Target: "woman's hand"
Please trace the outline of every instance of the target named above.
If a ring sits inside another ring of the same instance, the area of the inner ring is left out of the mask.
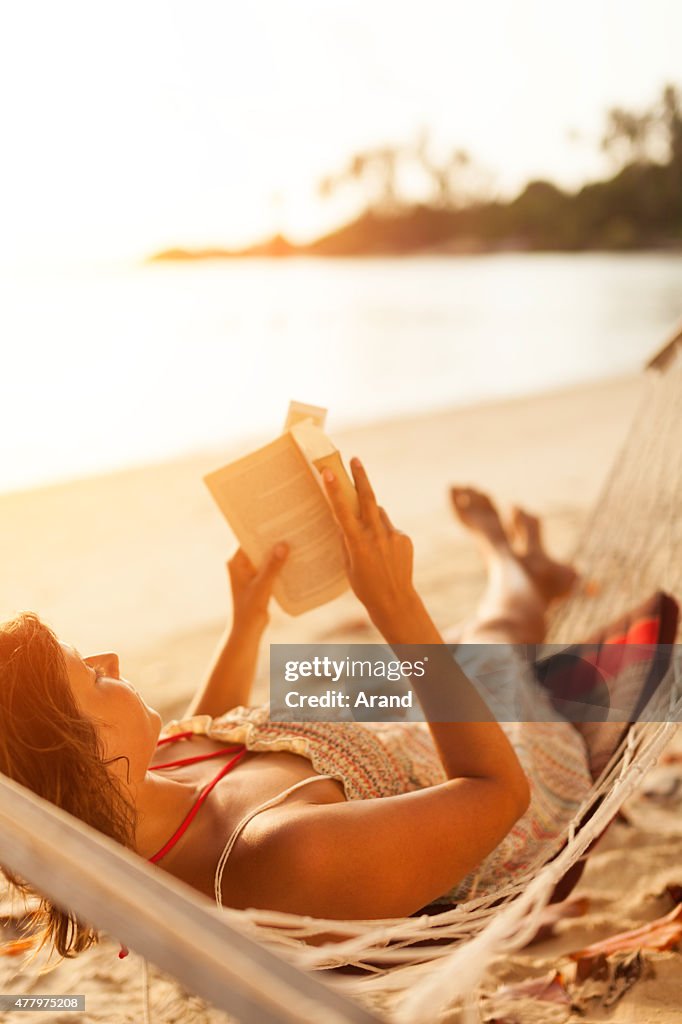
[[[258,570],[240,547],[228,563],[228,569],[233,602],[233,629],[240,632],[256,630],[262,632],[269,620],[268,606],[275,580],[288,556],[288,546],[284,543],[279,543],[272,550]]]
[[[260,568],[256,569],[244,551],[240,547],[228,563],[228,568],[233,600],[233,622],[231,631],[227,631],[220,641],[206,678],[185,712],[185,716],[208,714],[215,717],[231,708],[249,703],[257,663],[260,640],[269,619],[268,606],[274,582],[288,555],[288,546],[280,542],[270,553]]]
[[[409,537],[393,526],[385,510],[378,505],[366,472],[358,459],[352,459],[351,466],[359,503],[359,515],[355,514],[348,500],[333,473],[327,469],[322,474],[328,496],[343,536],[347,573],[352,589],[366,608],[372,620],[384,635],[394,632],[396,621],[411,614],[411,609],[420,602],[412,583],[413,547]]]

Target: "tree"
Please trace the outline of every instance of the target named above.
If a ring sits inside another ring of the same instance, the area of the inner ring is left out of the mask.
[[[649,149],[651,130],[656,119],[652,111],[638,113],[615,107],[608,110],[606,127],[601,142],[602,149],[615,156],[616,160],[621,166],[630,163],[647,163],[650,159]]]
[[[318,192],[324,198],[328,198],[349,185],[359,187],[365,194],[366,209],[386,214],[413,206],[415,181],[426,183],[427,195],[419,197],[426,205],[447,209],[455,209],[472,201],[475,197],[474,181],[477,172],[467,152],[460,148],[454,148],[441,160],[432,157],[429,136],[423,130],[413,143],[405,145],[387,145],[359,152],[340,171],[327,176],[319,183]],[[409,190],[410,181],[412,185],[412,197]]]
[[[432,195],[428,201],[432,204],[447,209],[453,209],[466,203],[473,198],[469,193],[471,183],[466,180],[473,165],[469,155],[463,148],[453,148],[445,158],[438,161],[432,157],[429,139],[426,132],[422,132],[418,137],[413,149],[414,160],[431,185]]]
[[[662,119],[666,130],[670,162],[677,170],[682,170],[682,96],[679,89],[671,83],[664,87],[662,98]]]
[[[403,154],[402,147],[389,145],[360,152],[354,155],[346,166],[339,171],[324,178],[318,186],[319,194],[324,198],[328,198],[344,187],[350,185],[359,186],[365,193],[368,208],[374,210],[391,211],[399,208],[401,204],[398,186],[398,167]]]

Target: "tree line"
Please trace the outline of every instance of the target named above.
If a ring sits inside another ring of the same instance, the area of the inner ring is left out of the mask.
[[[361,197],[360,213],[342,226],[306,245],[295,245],[281,235],[243,250],[208,249],[195,251],[174,249],[158,254],[151,259],[207,259],[253,256],[282,257],[293,255],[347,256],[408,254],[418,252],[478,252],[506,250],[571,251],[598,249],[682,248],[682,89],[670,83],[651,107],[638,112],[617,106],[608,111],[600,144],[612,161],[613,175],[569,192],[546,180],[530,181],[515,198],[505,202],[493,197],[490,180],[467,152],[457,147],[436,159],[425,131],[410,144],[377,146],[355,154],[346,164],[319,182],[319,196],[332,198],[349,189]]]
[[[647,247],[677,247],[682,245],[682,90],[668,84],[653,107],[639,112],[617,107],[607,111],[601,146],[611,157],[616,169],[610,178],[586,184],[574,192],[566,191],[547,180],[530,181],[516,197],[507,202],[488,197],[489,185],[468,153],[458,148],[436,161],[430,154],[427,135],[420,136],[413,145],[379,147],[356,154],[344,168],[320,181],[320,195],[330,197],[351,186],[364,194],[364,209],[356,219],[305,247],[308,252],[327,255],[344,255],[412,252],[421,250],[464,251],[514,249],[571,251],[596,248],[622,250]],[[421,198],[414,200],[415,188],[421,189]]]

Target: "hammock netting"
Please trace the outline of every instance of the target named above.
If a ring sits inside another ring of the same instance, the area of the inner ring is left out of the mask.
[[[566,829],[552,842],[539,849],[522,874],[502,887],[444,911],[397,919],[358,921],[326,920],[262,910],[222,910],[228,922],[304,970],[321,972],[325,980],[395,1024],[416,1024],[437,1019],[445,1007],[458,1008],[458,1021],[478,1021],[478,993],[487,968],[495,958],[513,953],[524,947],[537,930],[539,920],[558,883],[584,858],[673,736],[682,718],[682,659],[674,652],[666,675],[637,722],[631,725]],[[583,577],[597,586],[572,596],[550,627],[548,643],[571,644],[584,642],[595,626],[613,620],[657,590],[682,597],[682,356],[668,345],[664,372],[648,372],[643,396],[624,445],[584,533],[576,558]],[[149,1004],[145,999],[145,1018],[150,1019]]]
[[[234,924],[304,969],[327,971],[325,979],[398,1024],[433,1021],[444,1007],[457,1005],[471,1015],[480,983],[493,958],[520,950],[536,932],[539,918],[561,879],[589,850],[669,742],[682,718],[682,662],[674,656],[667,676],[638,723],[632,725],[563,835],[552,845],[548,845],[513,883],[441,913],[398,919],[342,922],[258,910],[226,912]],[[550,628],[549,643],[581,643],[596,623],[615,618],[652,591],[664,589],[673,594],[682,595],[682,359],[678,356],[664,373],[648,372],[644,394],[622,449],[585,530],[575,561],[586,578],[596,583],[596,592],[580,592],[567,601]]]

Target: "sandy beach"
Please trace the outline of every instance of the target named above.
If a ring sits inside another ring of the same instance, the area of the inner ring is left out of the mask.
[[[123,672],[167,718],[179,715],[199,681],[230,613],[225,564],[234,544],[200,477],[240,452],[217,449],[176,461],[0,497],[2,556],[0,615],[4,620],[20,609],[34,609],[82,653],[117,650]],[[338,434],[331,416],[327,427],[345,456],[361,455],[381,502],[416,544],[416,582],[437,624],[443,629],[471,613],[483,584],[482,564],[466,533],[454,523],[447,499],[448,483],[470,484],[490,491],[503,509],[518,503],[543,516],[549,549],[558,557],[569,557],[626,431],[643,385],[641,377],[625,377],[546,394],[370,425]],[[679,778],[682,766],[672,763],[656,769],[594,852],[577,894],[587,900],[582,916],[558,924],[556,936],[497,966],[492,985],[544,975],[563,964],[564,953],[666,913],[673,905],[665,886],[682,885]],[[88,1021],[120,1024],[142,1020],[141,961],[136,955],[117,961],[114,944],[106,942],[42,979],[20,969],[20,958],[0,957],[0,991],[85,992]],[[646,953],[646,972],[611,1008],[595,999],[578,1011],[565,1004],[533,1001],[497,1018],[512,1021],[609,1020],[634,1023],[682,1021],[682,953]],[[326,607],[294,620],[273,607],[270,641],[371,640],[375,636],[354,596],[347,594]],[[175,983],[151,968],[152,1020],[192,1022],[225,1018],[184,1000]],[[267,696],[267,647],[263,648],[255,700]],[[45,1015],[27,1013],[23,1019],[45,1021]]]

